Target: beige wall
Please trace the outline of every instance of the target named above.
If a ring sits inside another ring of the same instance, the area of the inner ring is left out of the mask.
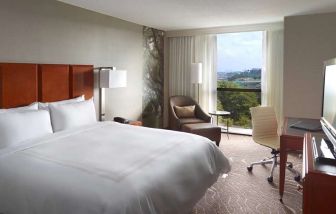
[[[68,5],[52,0],[1,0],[0,15],[0,62],[54,63],[75,64],[92,64],[96,67],[101,66],[115,66],[120,69],[126,69],[128,72],[128,88],[112,89],[108,89],[107,94],[107,116],[123,116],[132,119],[136,119],[141,115],[142,107],[142,69],[143,65],[142,32],[142,26],[117,19]],[[95,99],[98,98],[97,90],[95,90]]]
[[[284,51],[284,115],[287,116],[311,118],[319,118],[321,115],[321,111],[323,79],[323,62],[328,59],[336,57],[336,13],[331,13],[327,14],[322,14],[290,17],[286,17],[284,28],[285,32]]]

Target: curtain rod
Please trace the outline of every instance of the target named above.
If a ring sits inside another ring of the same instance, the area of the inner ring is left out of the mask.
[[[270,30],[279,30],[284,28],[284,22],[276,22],[272,23],[257,24],[245,25],[230,26],[224,27],[217,27],[207,28],[193,29],[170,31],[166,31],[166,37],[173,37],[192,36],[210,34],[233,33],[236,32],[261,31]]]

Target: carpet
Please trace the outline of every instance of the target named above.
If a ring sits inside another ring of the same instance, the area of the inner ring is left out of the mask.
[[[205,195],[195,206],[191,213],[194,214],[202,214],[251,213],[302,213],[302,192],[297,190],[297,184],[294,180],[294,175],[290,171],[286,171],[285,191],[282,204],[279,200],[279,193],[278,189],[279,183],[279,167],[275,168],[273,183],[268,183],[266,179],[269,175],[271,165],[261,166],[254,166],[252,173],[248,172],[246,168],[250,163],[271,156],[270,149],[259,145],[253,142],[252,138],[248,136],[231,135],[229,140],[226,135],[222,134],[222,140],[220,144],[220,150],[231,160],[232,170],[225,178],[221,177],[218,180],[212,187],[208,189]],[[296,155],[289,155],[288,160],[292,162],[295,169],[301,172],[302,160]]]

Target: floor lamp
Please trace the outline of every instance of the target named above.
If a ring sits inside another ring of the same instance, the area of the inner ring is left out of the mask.
[[[199,97],[200,95],[199,90],[199,86],[202,82],[202,63],[192,63],[191,66],[191,83],[193,84],[197,84],[197,91],[198,97],[197,95],[198,102],[199,104]]]
[[[117,88],[126,87],[127,85],[127,71],[125,70],[116,70],[115,67],[100,67],[99,70],[99,120],[101,121],[105,120],[105,89],[108,88]]]

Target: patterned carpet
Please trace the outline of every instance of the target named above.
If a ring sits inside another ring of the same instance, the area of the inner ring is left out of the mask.
[[[297,190],[297,184],[293,178],[293,174],[287,170],[286,174],[285,191],[282,204],[279,200],[278,186],[279,182],[279,167],[275,169],[273,184],[269,184],[266,179],[270,171],[270,165],[264,166],[255,166],[252,173],[249,173],[246,168],[249,163],[270,156],[270,149],[259,145],[253,142],[252,138],[247,136],[231,135],[229,141],[226,135],[222,135],[222,139],[220,148],[227,157],[231,160],[232,170],[226,178],[219,178],[217,182],[208,190],[206,194],[197,204],[193,209],[192,214],[201,214],[252,213],[302,213],[302,192]],[[293,162],[294,168],[301,172],[301,160],[296,156],[289,156],[288,160]]]

